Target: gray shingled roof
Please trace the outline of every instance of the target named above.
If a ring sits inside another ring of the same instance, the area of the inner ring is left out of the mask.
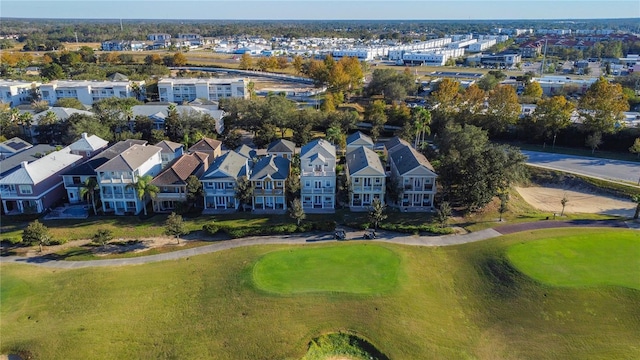
[[[257,151],[254,149],[244,144],[235,149],[235,153],[236,152],[241,155],[250,159],[251,159],[257,156]]]
[[[409,145],[401,145],[393,147],[389,153],[389,161],[392,161],[400,174],[401,175],[421,166],[422,166],[435,173],[434,169],[430,163],[423,154],[420,153]]]
[[[359,147],[347,155],[347,159],[346,161],[348,169],[350,176],[368,167],[383,175],[385,174],[384,168],[380,159],[376,152],[368,148],[363,147]]]
[[[370,144],[373,146],[374,144],[371,138],[368,136],[358,131],[348,136],[346,140],[346,144],[348,145],[356,141],[361,139]]]
[[[120,154],[135,144],[142,145],[146,144],[146,141],[142,140],[127,139],[119,142],[106,149],[88,160],[64,173],[63,175],[96,175],[96,169],[102,165]]]
[[[242,176],[246,176],[246,170],[248,159],[234,151],[229,151],[216,159],[210,164],[206,173],[201,176],[201,180],[220,178],[226,178],[228,177],[237,179]]]
[[[320,149],[324,149],[327,153],[331,154],[335,159],[336,155],[336,149],[334,145],[323,139],[316,139],[304,145],[301,149],[300,157],[305,158],[308,153],[321,153]]]
[[[250,180],[259,180],[263,179],[268,175],[273,179],[280,180],[284,180],[288,177],[290,168],[290,161],[282,157],[270,156],[261,158],[254,166],[251,175]]]
[[[175,153],[176,150],[184,146],[182,144],[166,140],[164,140],[154,145],[155,146],[162,148],[162,152],[165,153]]]
[[[154,155],[162,151],[161,147],[134,145],[96,169],[98,171],[131,171],[136,169]]]
[[[295,143],[291,142],[291,141],[283,139],[279,139],[270,143],[267,149],[267,152],[270,153],[275,152],[280,153],[289,152],[294,153],[295,151]]]

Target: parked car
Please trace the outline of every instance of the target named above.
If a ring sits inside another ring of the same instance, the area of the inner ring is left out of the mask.
[[[342,229],[336,229],[334,233],[334,238],[338,240],[344,240],[346,237],[346,232]]]

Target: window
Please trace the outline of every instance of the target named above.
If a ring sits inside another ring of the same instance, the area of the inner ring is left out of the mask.
[[[311,187],[311,183],[310,180],[305,180],[305,187],[307,188]]]
[[[33,194],[33,191],[31,185],[19,185],[19,192],[22,194]]]
[[[375,178],[375,182],[376,184],[380,184],[381,182],[381,178]]]
[[[72,183],[75,184],[80,184],[81,182],[81,180],[79,176],[73,176],[72,179]]]
[[[70,192],[72,193],[69,193],[69,197],[70,199],[74,199],[75,198],[74,193]]]
[[[322,165],[315,165],[315,167],[314,171],[317,172],[322,172],[323,168],[322,170]]]
[[[355,184],[359,184],[360,182],[360,178],[354,178],[354,182]]]
[[[325,180],[325,186],[326,188],[330,188],[331,187],[331,183],[328,179],[326,182]]]

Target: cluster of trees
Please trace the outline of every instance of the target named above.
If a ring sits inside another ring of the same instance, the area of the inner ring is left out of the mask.
[[[404,100],[407,96],[417,94],[418,86],[416,83],[416,77],[410,71],[408,67],[402,73],[392,69],[375,69],[372,74],[372,78],[366,89],[366,94],[370,96],[381,95],[383,98],[393,102]]]
[[[555,146],[557,136],[564,128],[577,127],[591,137],[588,145],[594,149],[601,144],[603,135],[612,134],[622,129],[623,112],[629,110],[629,104],[620,84],[610,83],[602,77],[594,83],[577,103],[570,102],[564,96],[542,97],[542,90],[538,83],[532,82],[525,87],[523,98],[538,104],[535,111],[521,119],[521,111],[520,100],[512,86],[498,86],[487,92],[474,84],[462,90],[457,80],[444,79],[431,97],[433,123],[438,133],[450,124],[473,125],[488,131],[491,136],[504,136],[507,132],[525,134],[528,140],[550,141]],[[576,109],[583,120],[581,125],[572,123],[572,115]]]
[[[96,135],[108,141],[117,141],[127,139],[142,139],[154,143],[167,139],[190,146],[204,137],[217,137],[215,130],[215,119],[209,115],[196,112],[179,112],[174,104],[168,105],[168,115],[165,121],[165,128],[160,130],[155,128],[153,121],[145,116],[133,116],[131,107],[142,104],[133,98],[109,98],[96,102],[93,106],[93,115],[75,114],[64,120],[57,118],[55,113],[44,108],[44,112],[35,128],[35,138],[39,143],[54,144],[68,144],[76,140],[84,132]],[[30,112],[20,113],[17,108],[10,109],[6,108],[0,110],[0,137],[7,139],[16,136],[30,140],[32,136],[31,129],[34,123],[33,116]],[[76,99],[61,99],[55,106],[85,109]]]

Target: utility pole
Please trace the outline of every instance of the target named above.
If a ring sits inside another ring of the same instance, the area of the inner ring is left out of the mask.
[[[547,48],[547,41],[548,41],[545,37],[545,44],[543,57],[541,69],[540,74],[541,78],[542,76],[543,78],[545,62],[546,58]]]

